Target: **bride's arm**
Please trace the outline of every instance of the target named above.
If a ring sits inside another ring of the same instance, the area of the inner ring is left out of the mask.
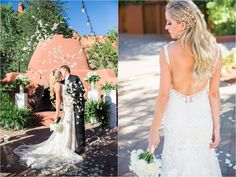
[[[220,82],[220,78],[222,62],[222,58],[221,54],[220,54],[216,68],[216,69],[211,79],[210,78],[209,89],[209,97],[211,108],[212,117],[213,121],[213,142],[211,145],[212,148],[214,148],[218,146],[220,139],[220,109],[221,105],[220,100],[219,86]]]
[[[160,126],[165,110],[169,97],[169,93],[171,85],[171,73],[170,68],[165,57],[163,48],[162,47],[160,54],[160,60],[159,58],[160,65],[160,83],[159,92],[156,101],[155,110],[151,126],[150,130],[149,139],[149,149],[153,146],[155,147],[159,142],[159,130]]]
[[[59,116],[60,111],[61,99],[61,88],[60,83],[56,83],[54,86],[54,89],[56,97],[56,102],[55,106],[56,108],[56,112],[54,116],[54,121],[58,121],[57,120]]]

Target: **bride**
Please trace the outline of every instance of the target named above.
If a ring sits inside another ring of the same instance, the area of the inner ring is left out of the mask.
[[[52,71],[50,78],[50,94],[51,98],[55,101],[56,112],[54,118],[54,123],[58,122],[59,113],[60,111],[60,106],[63,99],[63,107],[64,115],[57,125],[61,127],[61,131],[57,131],[55,130],[47,140],[39,144],[33,145],[22,145],[14,149],[14,153],[18,155],[21,161],[25,163],[27,166],[31,166],[32,169],[39,169],[47,167],[57,167],[62,165],[73,164],[80,162],[84,158],[73,151],[76,149],[77,144],[75,132],[73,104],[71,101],[69,94],[67,94],[66,89],[60,82],[62,78],[61,72],[56,69]]]
[[[200,11],[192,1],[172,0],[166,7],[166,18],[167,22],[166,27],[172,38],[177,40],[168,44],[161,49],[160,58],[160,64],[161,70],[159,94],[157,98],[154,116],[150,130],[148,151],[153,151],[158,145],[160,141],[159,136],[159,129],[163,118],[164,132],[164,146],[162,154],[162,177],[184,177],[191,176],[218,177],[222,176],[215,150],[220,141],[220,105],[219,84],[222,59],[221,54],[214,37],[208,32],[206,24]]]

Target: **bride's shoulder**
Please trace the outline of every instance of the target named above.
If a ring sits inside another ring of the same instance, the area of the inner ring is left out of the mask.
[[[180,44],[179,43],[175,41],[171,41],[170,43],[169,41],[168,47],[171,48],[175,48],[180,46]]]
[[[175,41],[171,41],[167,43],[163,46],[164,49],[167,48],[169,49],[171,47],[172,49],[173,46],[177,46],[179,44]]]
[[[54,90],[56,91],[61,89],[61,86],[62,84],[58,82],[54,84]]]
[[[176,41],[172,41],[168,43],[168,50],[169,54],[171,52],[177,53],[175,52],[182,52],[183,50],[183,48],[181,44],[179,44],[181,43]]]

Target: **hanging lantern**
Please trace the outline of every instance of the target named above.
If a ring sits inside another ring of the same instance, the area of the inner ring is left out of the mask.
[[[82,6],[82,10],[81,10],[83,14],[85,11],[85,10]]]

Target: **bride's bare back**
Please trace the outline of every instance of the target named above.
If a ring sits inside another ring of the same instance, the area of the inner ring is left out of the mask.
[[[190,52],[183,48],[180,43],[176,42],[169,45],[168,46],[168,50],[170,62],[172,88],[185,95],[190,95],[198,92],[205,88],[208,82],[208,80],[201,84],[202,85],[193,86],[196,79],[194,78],[192,73],[194,64],[194,59]]]

